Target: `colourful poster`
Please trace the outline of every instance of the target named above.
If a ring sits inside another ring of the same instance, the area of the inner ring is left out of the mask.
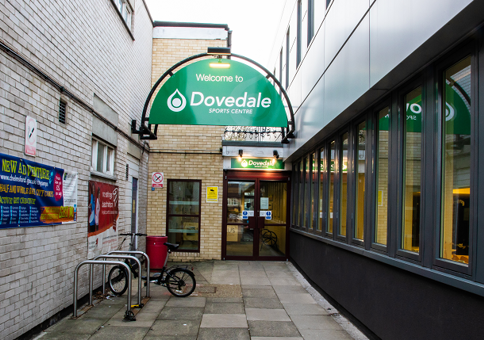
[[[4,154],[0,154],[1,163],[0,176],[0,228],[30,227],[75,222],[77,218],[77,185],[78,177],[76,172],[70,172],[57,168]]]
[[[119,187],[105,183],[93,181],[89,181],[88,198],[88,259],[93,257],[117,249],[117,222],[119,215],[118,203],[119,201]]]

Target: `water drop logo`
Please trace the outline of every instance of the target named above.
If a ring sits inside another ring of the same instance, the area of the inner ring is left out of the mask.
[[[446,103],[445,117],[445,121],[449,121],[454,118],[455,114],[455,111],[453,107],[448,103]]]
[[[176,89],[174,93],[168,97],[167,104],[169,109],[174,112],[179,112],[185,108],[186,104],[186,98]]]

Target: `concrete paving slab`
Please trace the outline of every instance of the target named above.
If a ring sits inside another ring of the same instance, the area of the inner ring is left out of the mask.
[[[88,310],[83,317],[86,317],[96,319],[98,318],[103,319],[109,319],[113,316],[121,309],[126,310],[125,306],[120,304],[112,305],[103,304],[99,304],[99,305],[93,307]]]
[[[331,316],[315,315],[294,315],[290,317],[299,330],[307,329],[318,330],[342,330],[342,328]]]
[[[244,298],[245,307],[248,308],[257,308],[276,309],[283,309],[283,306],[277,298]]]
[[[153,324],[150,331],[146,334],[150,336],[156,335],[161,338],[164,338],[164,336],[193,336],[198,334],[199,326],[199,321],[189,320],[156,320]]]
[[[145,336],[144,340],[152,340],[156,339],[171,340],[197,340],[197,335],[193,335],[179,336],[181,335],[172,336],[162,335],[164,336],[157,335],[150,332]]]
[[[251,297],[254,298],[258,297],[269,298],[277,298],[276,294],[272,288],[272,286],[267,286],[272,289],[242,289],[242,291],[243,297],[247,297],[247,298]]]
[[[247,317],[248,321],[254,320],[267,321],[291,321],[288,315],[284,309],[272,309],[252,308],[246,308],[245,310]]]
[[[124,321],[124,310],[123,313],[119,313],[114,316],[105,324],[106,326],[130,328],[135,327],[133,326],[140,327],[146,327],[148,328],[152,326],[158,315],[157,313],[143,313],[145,314],[138,313],[136,316],[136,321]]]
[[[266,277],[241,277],[240,281],[242,285],[243,284],[253,284],[270,286],[271,284],[270,280]]]
[[[157,319],[172,320],[200,320],[203,314],[204,308],[202,307],[165,307],[161,312],[157,318]]]
[[[198,340],[212,340],[216,339],[219,340],[250,340],[251,338],[247,329],[239,328],[201,328],[199,332]]]
[[[87,340],[92,335],[88,334],[71,334],[67,333],[47,332],[43,332],[35,339],[50,340]]]
[[[65,319],[49,328],[44,331],[49,332],[62,333],[75,334],[92,334],[104,324],[108,319],[96,319],[88,318],[83,316],[75,320],[69,319]]]
[[[205,307],[204,314],[244,314],[245,312],[243,303],[227,303],[211,302],[207,302],[207,303]]]
[[[205,307],[206,302],[206,298],[204,297],[189,297],[181,298],[173,297],[169,299],[165,306],[168,307]]]
[[[310,294],[306,293],[298,293],[294,294],[278,294],[278,296],[282,304],[289,304],[293,303],[306,304],[316,304],[316,302],[312,296]]]
[[[266,337],[300,337],[301,335],[298,330],[296,326],[292,322],[270,321],[248,321],[251,336]]]
[[[248,326],[245,314],[232,314],[228,315],[212,314],[204,314],[202,318],[202,322],[201,323],[200,328],[248,328]]]
[[[289,285],[296,286],[300,286],[300,283],[293,278],[289,278],[269,278],[270,281],[273,286],[282,286],[280,285],[287,286],[291,286]]]
[[[330,313],[326,310],[320,306],[316,304],[300,304],[290,303],[283,306],[286,311],[291,317],[297,315],[329,315]]]
[[[288,286],[282,285],[277,285],[273,287],[273,288],[277,294],[304,294],[308,292],[300,285],[286,285]]]
[[[241,286],[242,290],[273,290],[273,288],[269,286],[265,285],[256,285],[258,284],[252,285],[245,285],[245,284]]]
[[[310,330],[304,329],[306,330],[301,330],[301,333],[305,340],[353,340],[353,338],[352,337],[348,335],[348,333],[342,330]]]
[[[251,337],[251,340],[305,340],[301,337]]]
[[[90,339],[97,340],[109,340],[113,339],[120,340],[142,340],[148,332],[150,328],[148,327],[129,327],[131,328],[119,327],[107,326],[100,329],[99,331],[92,335]]]
[[[211,297],[207,298],[207,303],[211,302],[218,303],[243,303],[243,299],[240,297]]]
[[[152,299],[142,308],[140,314],[141,312],[152,313],[159,313],[163,308],[168,300],[169,299],[156,300],[158,299]]]
[[[212,277],[211,282],[213,284],[234,284],[238,285],[240,284],[240,280],[238,277],[236,278],[221,276],[217,277]]]

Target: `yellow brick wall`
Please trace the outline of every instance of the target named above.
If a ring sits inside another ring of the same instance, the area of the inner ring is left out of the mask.
[[[151,180],[148,189],[148,218],[147,231],[148,235],[166,235],[167,185],[167,179],[192,179],[201,180],[201,208],[200,253],[178,252],[171,254],[171,259],[181,261],[215,259],[221,259],[222,217],[223,160],[221,155],[223,127],[217,126],[162,125],[158,126],[158,140],[150,142],[151,149],[149,167],[149,175],[153,172],[164,172],[165,188],[151,191]],[[171,39],[153,39],[152,84],[156,82],[163,73],[172,66],[187,57],[207,51],[207,47],[226,47],[226,40],[193,40]],[[206,203],[206,192],[208,186],[218,186],[218,203]]]

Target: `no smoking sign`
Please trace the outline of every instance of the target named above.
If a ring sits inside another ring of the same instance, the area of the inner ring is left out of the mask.
[[[154,188],[163,188],[164,184],[164,177],[163,173],[159,172],[153,172],[152,175],[152,190],[154,190]]]

